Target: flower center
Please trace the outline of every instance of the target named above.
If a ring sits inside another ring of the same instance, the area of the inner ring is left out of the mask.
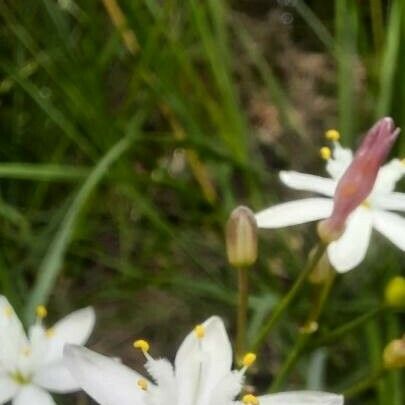
[[[20,385],[26,385],[30,383],[31,381],[31,377],[25,375],[19,371],[16,371],[9,374],[10,378]]]

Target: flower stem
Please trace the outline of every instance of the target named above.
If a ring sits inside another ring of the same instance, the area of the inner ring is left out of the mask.
[[[382,4],[381,0],[371,0],[370,3],[371,20],[374,45],[377,52],[381,50],[383,45],[384,39],[384,32],[383,11]]]
[[[367,390],[373,386],[378,380],[386,374],[387,370],[382,367],[380,368],[356,383],[347,389],[343,391],[343,395],[347,398],[351,398],[358,395],[360,393]]]
[[[245,351],[246,333],[247,305],[248,306],[248,268],[238,268],[238,298],[237,321],[236,351],[236,360],[239,361],[242,357]]]
[[[387,308],[384,306],[380,306],[364,314],[341,326],[329,333],[321,337],[316,340],[311,344],[311,348],[328,345],[333,343],[346,334],[351,332],[364,324],[371,319],[383,312]]]
[[[332,287],[336,274],[333,272],[329,279],[325,281],[322,287],[317,295],[316,300],[303,327],[301,328],[300,332],[301,332],[293,347],[271,385],[268,392],[275,392],[283,385],[286,378],[304,350],[312,334],[318,330],[318,322]]]
[[[315,253],[309,258],[305,269],[300,274],[287,294],[279,301],[271,315],[265,323],[258,335],[253,345],[253,351],[257,352],[263,344],[281,316],[291,303],[301,289],[308,276],[316,266],[326,249],[327,245],[321,242],[319,242],[315,250]]]

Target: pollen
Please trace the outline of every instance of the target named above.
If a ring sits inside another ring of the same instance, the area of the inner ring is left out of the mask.
[[[50,328],[46,330],[45,333],[46,337],[49,338],[53,337],[55,334],[55,330],[52,328]]]
[[[322,147],[319,152],[322,159],[327,160],[329,160],[331,157],[332,153],[330,148],[325,146],[326,147]]]
[[[334,141],[339,141],[340,137],[340,133],[335,129],[330,129],[325,132],[325,137],[327,140]]]
[[[242,400],[243,404],[248,405],[259,405],[259,401],[257,397],[251,394],[247,394],[243,396]]]
[[[145,354],[146,353],[148,352],[150,348],[150,344],[145,340],[141,339],[134,341],[133,346],[134,348],[142,350]]]
[[[148,383],[146,379],[140,378],[139,380],[138,378],[137,384],[140,389],[144,391],[146,391],[148,388]]]
[[[205,334],[205,329],[203,325],[198,325],[194,328],[194,332],[197,338],[200,339],[204,338]]]
[[[26,357],[29,357],[30,356],[32,352],[30,347],[25,347],[21,350],[21,354]]]
[[[250,352],[246,354],[245,354],[242,360],[242,362],[243,366],[248,367],[249,367],[255,362],[256,358],[256,354],[251,352]]]
[[[48,312],[45,306],[43,305],[38,305],[36,308],[36,314],[39,319],[43,319],[47,317]]]
[[[4,311],[4,315],[8,318],[12,318],[11,317],[13,314],[13,310],[11,306],[6,306],[8,307],[5,307],[3,311]]]

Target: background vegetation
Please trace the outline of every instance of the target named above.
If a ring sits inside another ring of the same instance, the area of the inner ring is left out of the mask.
[[[256,210],[298,194],[281,188],[276,172],[286,168],[321,174],[324,167],[318,155],[325,130],[334,126],[342,132],[344,145],[356,146],[360,135],[378,117],[389,114],[405,129],[405,41],[405,3],[401,0],[278,1],[258,0],[143,0],[115,2],[111,0],[76,2],[72,0],[0,1],[1,27],[0,58],[0,102],[1,126],[0,149],[0,287],[28,322],[37,304],[48,302],[52,319],[78,307],[93,304],[98,311],[98,326],[91,345],[107,353],[126,357],[139,367],[142,359],[129,348],[133,337],[149,336],[156,353],[173,355],[177,343],[193,324],[214,313],[220,314],[234,331],[235,275],[225,262],[223,226],[231,209],[242,202]],[[287,379],[287,388],[318,388],[340,391],[378,368],[385,343],[401,335],[401,315],[384,312],[328,347],[315,348],[304,355]],[[312,226],[262,233],[259,262],[251,272],[251,290],[249,336],[254,336],[263,319],[295,279],[316,239]],[[403,255],[375,234],[367,259],[357,270],[338,278],[324,316],[320,333],[327,332],[380,305],[385,282],[403,271]],[[266,388],[293,344],[311,298],[310,286],[269,339],[249,380],[260,391]],[[402,405],[405,400],[403,374],[393,371],[348,403]],[[405,137],[400,138],[395,154],[405,155]]]

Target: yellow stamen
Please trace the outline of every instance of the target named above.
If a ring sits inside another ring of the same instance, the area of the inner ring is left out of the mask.
[[[30,347],[25,347],[21,350],[21,354],[26,357],[30,356],[32,352]]]
[[[365,208],[369,208],[371,207],[369,202],[366,200],[362,202],[361,205],[362,206]]]
[[[242,362],[243,366],[248,367],[252,365],[255,362],[256,358],[256,354],[250,352],[246,354],[245,355],[242,360]]]
[[[133,346],[134,348],[139,349],[146,353],[148,352],[150,348],[150,344],[145,340],[141,339],[134,341]]]
[[[142,378],[140,378],[139,380],[138,378],[137,384],[140,389],[144,391],[146,391],[148,388],[148,384],[147,380],[146,380]]]
[[[259,405],[259,401],[257,397],[251,394],[247,394],[243,396],[242,400],[243,404],[248,405]]]
[[[45,306],[43,305],[38,305],[36,308],[36,314],[39,319],[43,319],[47,316],[48,312]]]
[[[198,325],[194,328],[194,332],[196,336],[198,339],[202,339],[205,335],[205,327],[202,325]]]
[[[331,157],[332,153],[330,148],[325,146],[320,149],[320,154],[321,158],[325,160],[329,160]]]
[[[336,130],[334,129],[330,129],[325,132],[325,137],[327,140],[334,141],[339,141],[340,137],[340,133]]]
[[[405,166],[405,158],[403,158],[400,160],[401,164]]]
[[[55,334],[55,330],[52,328],[50,328],[46,330],[45,333],[46,337],[50,338],[54,336]]]
[[[4,308],[4,314],[7,318],[11,318],[11,317],[13,314],[13,310],[11,306],[8,306]]]

